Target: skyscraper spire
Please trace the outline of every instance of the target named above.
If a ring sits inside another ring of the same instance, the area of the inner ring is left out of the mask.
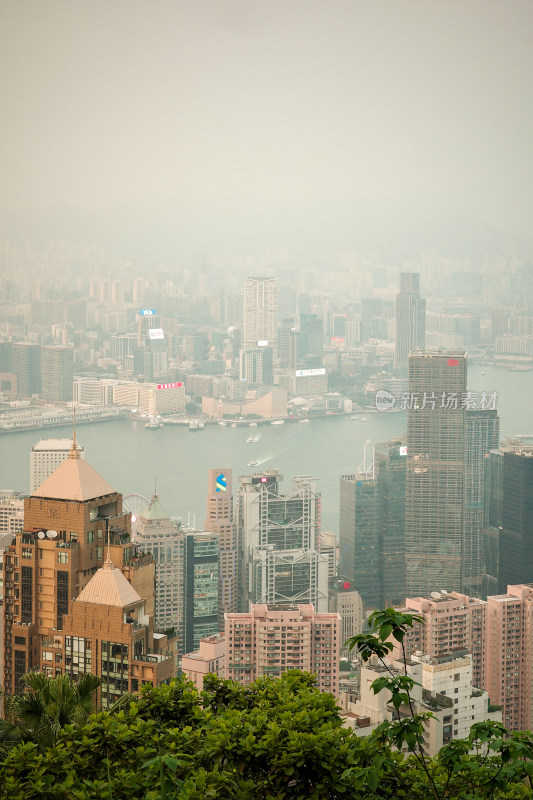
[[[72,447],[69,453],[69,458],[72,460],[80,460],[80,454],[77,446],[76,439],[76,408],[77,407],[73,406],[73,436]]]
[[[110,537],[109,524],[109,520],[106,520],[107,543],[107,552],[106,561],[104,565],[108,565],[108,569],[110,564],[112,568],[112,563],[110,553]]]

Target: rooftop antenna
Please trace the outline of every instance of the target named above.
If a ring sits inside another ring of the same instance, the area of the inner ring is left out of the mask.
[[[370,439],[365,441],[363,448],[363,460],[360,464],[357,469],[357,475],[363,475],[368,478],[370,472],[373,480],[375,477],[375,446],[372,447],[372,460],[369,466],[367,468],[366,459],[366,449],[368,444],[370,444]]]
[[[154,497],[157,497],[157,479],[158,478],[154,477]]]

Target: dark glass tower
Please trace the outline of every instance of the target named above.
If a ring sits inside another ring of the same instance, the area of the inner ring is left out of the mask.
[[[467,410],[466,417],[465,493],[464,545],[463,550],[463,591],[477,596],[484,593],[485,556],[483,546],[483,516],[485,455],[499,447],[499,419],[496,410]]]
[[[380,522],[380,502],[378,481],[372,472],[342,476],[340,480],[340,550],[339,571],[353,581],[354,588],[359,592],[365,607],[378,608],[381,602],[381,586],[379,566]]]
[[[401,440],[383,442],[376,447],[375,458],[378,475],[379,493],[381,509],[381,521],[379,555],[379,567],[382,595],[381,605],[385,607],[402,604],[405,600],[405,496],[406,474],[406,448]]]
[[[531,583],[533,579],[533,452],[528,449],[518,452],[505,452],[503,463],[503,486],[502,525],[499,541],[499,592],[506,592],[508,585]]]

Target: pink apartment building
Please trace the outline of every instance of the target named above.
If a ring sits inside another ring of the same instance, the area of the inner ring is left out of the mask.
[[[287,670],[298,669],[316,674],[318,689],[339,696],[339,666],[341,623],[340,615],[335,613],[316,613],[312,604],[290,605],[274,605],[252,604],[248,613],[226,613],[225,618],[225,646],[226,678],[234,680],[244,686],[262,676],[278,677]]]
[[[428,597],[407,598],[402,611],[423,616],[427,622],[423,625],[417,624],[407,632],[405,639],[407,655],[411,655],[418,651],[433,658],[437,658],[460,650],[468,652],[472,657],[472,685],[484,689],[486,678],[486,636],[485,625],[487,602],[456,592],[435,591]],[[394,658],[401,656],[401,647],[395,642]]]
[[[403,610],[422,615],[427,622],[423,625],[418,624],[404,637],[408,656],[418,651],[433,658],[464,649],[472,655],[472,686],[487,690],[491,703],[502,706],[502,723],[511,730],[530,730],[533,726],[533,584],[508,585],[507,594],[490,596],[484,601],[455,592],[433,592],[431,597],[407,598]],[[401,648],[395,642],[394,657],[400,656]]]
[[[507,594],[491,596],[487,598],[487,654],[486,687],[492,702],[503,706],[503,724],[512,730],[530,730],[533,725],[533,648],[532,644],[533,614],[533,584],[507,586]]]
[[[209,674],[214,674],[223,678],[225,669],[225,640],[223,634],[215,634],[201,639],[200,638],[199,650],[187,654],[182,657],[182,670],[185,677],[194,682],[198,691],[202,691],[205,676]]]

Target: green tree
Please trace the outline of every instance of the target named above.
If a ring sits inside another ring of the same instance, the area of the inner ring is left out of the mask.
[[[21,694],[4,696],[4,719],[0,719],[0,751],[5,751],[18,742],[34,742],[41,750],[45,750],[56,742],[60,732],[66,725],[83,725],[95,708],[100,679],[92,674],[83,674],[75,683],[67,674],[51,678],[42,673],[35,672],[24,675],[21,682],[24,690]]]
[[[490,722],[474,728],[468,740],[454,741],[434,758],[424,757],[431,780],[412,750],[405,754],[396,749],[392,723],[380,727],[372,736],[360,737],[344,726],[333,696],[317,691],[314,676],[291,670],[277,679],[261,678],[245,688],[211,675],[199,693],[191,682],[180,680],[155,688],[148,685],[116,713],[101,712],[90,715],[82,726],[66,724],[50,747],[41,748],[31,741],[12,747],[0,767],[0,800],[205,800],[422,800],[459,798],[465,800],[531,800],[533,789],[529,781],[533,742],[530,734],[508,734],[503,727]],[[391,634],[407,623],[395,617]],[[398,691],[408,693],[407,685],[401,684]],[[367,651],[374,647],[367,638]],[[391,623],[381,618],[380,626]]]
[[[347,642],[351,650],[355,648],[364,663],[375,657],[387,672],[372,682],[372,688],[375,694],[385,690],[391,694],[390,701],[396,713],[396,719],[381,724],[373,734],[375,741],[409,752],[407,762],[414,766],[413,776],[418,773],[414,784],[435,800],[454,798],[462,800],[479,800],[483,798],[533,798],[533,738],[530,733],[512,733],[499,723],[488,721],[473,725],[468,739],[452,741],[441,749],[436,758],[430,760],[425,753],[423,743],[424,725],[433,713],[415,713],[411,692],[416,683],[407,673],[407,659],[404,639],[407,630],[415,623],[425,624],[424,618],[413,614],[406,614],[390,608],[374,612],[368,619],[370,633],[355,636]],[[394,648],[391,638],[400,644],[405,674],[399,675],[391,669],[386,659]]]

